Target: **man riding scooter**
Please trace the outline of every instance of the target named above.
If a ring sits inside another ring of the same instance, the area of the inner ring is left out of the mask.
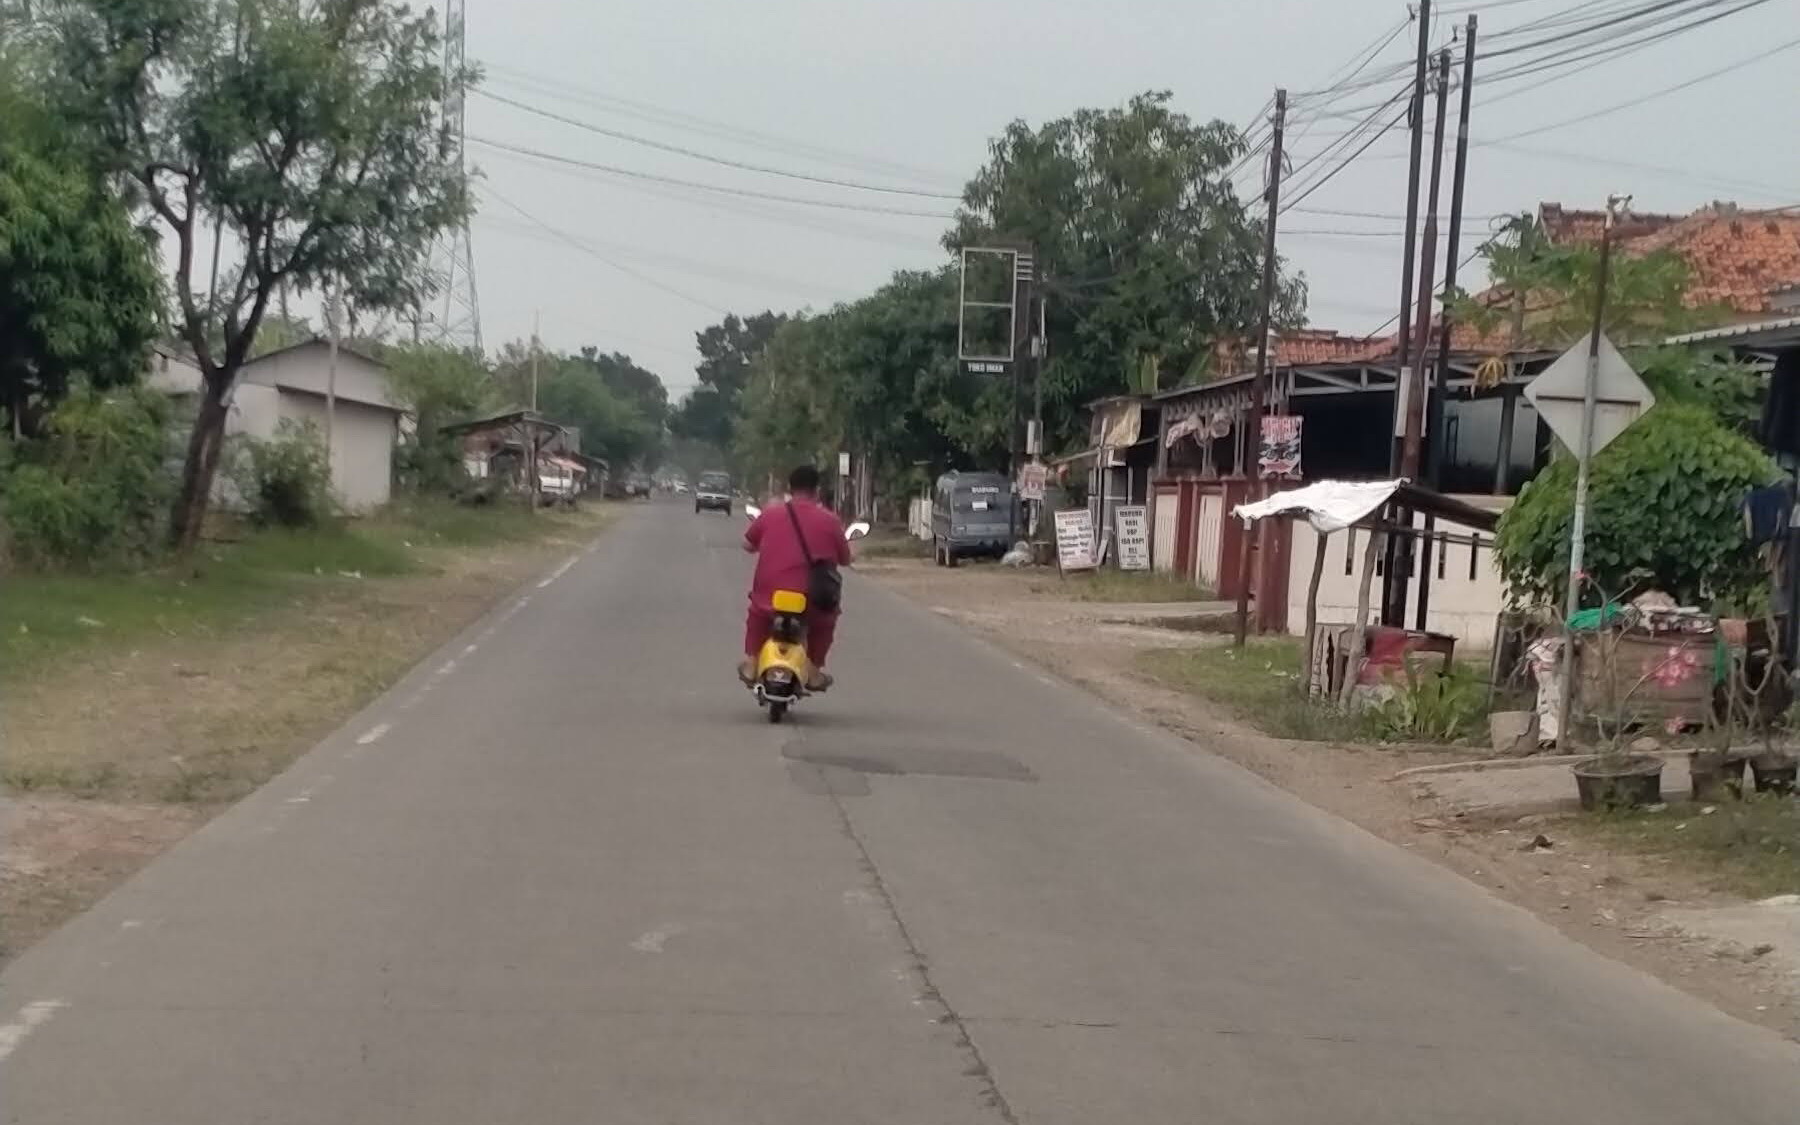
[[[785,502],[768,506],[757,515],[745,533],[744,549],[758,556],[751,591],[739,677],[748,684],[755,679],[757,654],[768,639],[774,622],[773,596],[778,591],[813,591],[815,564],[829,570],[852,564],[853,557],[844,527],[836,515],[817,500],[821,477],[818,468],[805,464],[793,470],[788,479],[789,496]],[[806,685],[808,691],[824,691],[833,680],[824,667],[833,641],[839,613],[837,607],[823,608],[813,603],[806,611],[806,645],[811,664]]]

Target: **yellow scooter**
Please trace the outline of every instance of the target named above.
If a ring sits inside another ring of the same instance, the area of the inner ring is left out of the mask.
[[[805,685],[811,678],[812,669],[805,645],[807,594],[797,591],[777,590],[770,599],[773,616],[770,634],[758,653],[751,689],[761,707],[765,709],[770,723],[777,724],[784,719],[789,709],[810,693]],[[846,528],[846,539],[854,540],[869,534],[869,524],[859,521]],[[761,508],[747,504],[746,515],[753,522],[761,513]]]

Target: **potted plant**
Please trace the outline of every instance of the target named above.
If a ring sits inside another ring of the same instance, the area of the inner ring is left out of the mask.
[[[1627,691],[1619,693],[1621,647],[1635,624],[1636,614],[1628,612],[1610,616],[1603,608],[1584,644],[1576,647],[1578,658],[1597,662],[1597,674],[1579,677],[1583,685],[1596,685],[1605,696],[1604,715],[1597,709],[1593,715],[1601,741],[1601,752],[1579,760],[1571,766],[1583,810],[1650,806],[1662,802],[1661,778],[1665,762],[1658,756],[1628,751],[1624,739],[1631,722],[1630,703],[1637,690],[1653,680],[1667,679],[1675,670],[1685,675],[1687,663],[1677,653],[1653,659]],[[1602,605],[1609,608],[1613,603],[1603,598]]]

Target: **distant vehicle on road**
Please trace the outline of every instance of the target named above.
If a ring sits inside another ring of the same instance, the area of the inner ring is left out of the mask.
[[[733,505],[731,479],[728,473],[721,472],[706,472],[699,476],[694,493],[695,513],[710,510],[731,513]]]
[[[633,472],[626,477],[624,487],[625,495],[629,498],[649,497],[651,491],[651,480],[646,474],[639,472]]]
[[[1015,528],[1014,511],[1015,501],[1008,476],[999,473],[953,472],[940,476],[933,490],[932,535],[934,561],[941,566],[955,566],[960,558],[980,556],[1000,556],[1009,548]]]

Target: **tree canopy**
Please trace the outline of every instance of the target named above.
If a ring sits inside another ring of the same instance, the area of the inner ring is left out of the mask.
[[[702,358],[695,368],[697,383],[669,418],[669,429],[673,435],[721,450],[731,449],[742,397],[749,380],[753,362],[789,316],[767,311],[743,319],[734,314],[696,334],[696,346]]]
[[[1049,356],[1044,373],[1047,430],[1068,440],[1076,436],[1079,407],[1097,397],[1126,390],[1147,367],[1167,386],[1201,369],[1215,341],[1253,335],[1259,319],[1263,228],[1238,198],[1226,174],[1246,150],[1238,130],[1218,120],[1201,125],[1171,108],[1168,91],[1136,95],[1123,109],[1085,109],[1035,128],[1017,120],[990,144],[991,159],[966,186],[956,225],[943,239],[947,249],[1014,244],[1034,246],[1047,293]],[[1304,280],[1285,276],[1278,286],[1274,320],[1279,324],[1300,323],[1304,306]]]
[[[147,354],[160,326],[161,286],[152,248],[123,205],[98,178],[59,154],[32,151],[23,143],[0,140],[0,403],[13,434],[33,433],[79,377],[96,390],[134,381],[145,371]]]
[[[96,164],[131,185],[137,202],[157,218],[173,241],[176,318],[206,380],[171,525],[178,546],[192,546],[223,445],[226,395],[280,287],[300,293],[330,285],[355,308],[414,309],[433,287],[425,259],[434,236],[467,215],[466,181],[441,132],[445,93],[473,76],[443,72],[436,17],[392,0],[324,0],[300,6],[281,0],[46,0],[56,111]],[[198,260],[213,222],[222,223],[226,259],[215,290]]]

